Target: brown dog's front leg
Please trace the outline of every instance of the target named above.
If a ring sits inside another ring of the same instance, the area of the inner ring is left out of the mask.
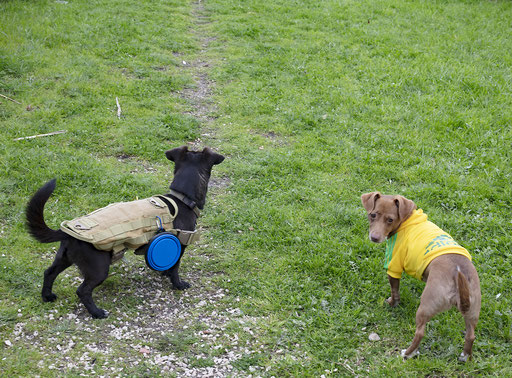
[[[389,275],[388,274],[388,278],[391,288],[391,297],[389,297],[386,301],[391,307],[395,307],[399,304],[400,300],[399,287],[400,283],[400,279],[394,278]]]

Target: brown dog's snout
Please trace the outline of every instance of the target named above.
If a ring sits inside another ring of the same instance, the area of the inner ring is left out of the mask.
[[[371,241],[375,243],[379,243],[383,242],[385,238],[384,235],[380,234],[376,232],[370,231],[369,233],[369,237]]]
[[[383,223],[376,221],[378,220],[376,219],[381,217],[375,217],[375,219],[370,218],[369,237],[370,241],[371,241],[375,243],[380,243],[384,241],[388,236],[390,230],[382,226],[386,226],[386,224],[381,224]]]

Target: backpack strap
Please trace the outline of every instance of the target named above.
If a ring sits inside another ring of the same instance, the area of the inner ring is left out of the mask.
[[[189,231],[177,229],[167,230],[176,235],[182,245],[189,245],[199,240],[200,238],[200,230]],[[158,196],[158,198],[165,202],[170,209],[173,207],[175,211],[173,217],[176,218],[178,211],[177,205],[176,205],[175,201],[171,199],[164,196]],[[199,211],[197,205],[193,210],[199,218]],[[176,194],[182,194],[172,190],[171,191],[176,193],[170,193],[174,196],[181,200]]]
[[[167,206],[171,215],[173,218],[174,220],[177,216],[178,212],[178,208],[176,202],[162,195],[155,196],[164,202]]]
[[[197,217],[200,217],[200,211],[196,204],[197,203],[184,194],[180,192],[178,192],[172,189],[170,189],[170,194],[178,199],[182,202],[188,207],[192,210],[193,210]]]
[[[175,233],[181,244],[186,245],[184,246],[192,244],[200,239],[200,231],[196,229],[196,230],[192,231],[188,231],[176,229],[175,230],[171,230],[170,232]]]

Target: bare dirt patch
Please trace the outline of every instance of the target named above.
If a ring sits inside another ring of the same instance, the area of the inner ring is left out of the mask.
[[[231,184],[231,181],[229,177],[223,176],[225,177],[212,178],[209,183],[209,188],[223,189],[227,187]]]

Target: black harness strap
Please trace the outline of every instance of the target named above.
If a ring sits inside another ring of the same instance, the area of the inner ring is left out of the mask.
[[[200,215],[200,211],[196,204],[197,203],[182,193],[176,191],[172,189],[170,189],[170,194],[178,199],[182,202],[188,207],[192,210],[193,210],[197,217],[201,216]]]

